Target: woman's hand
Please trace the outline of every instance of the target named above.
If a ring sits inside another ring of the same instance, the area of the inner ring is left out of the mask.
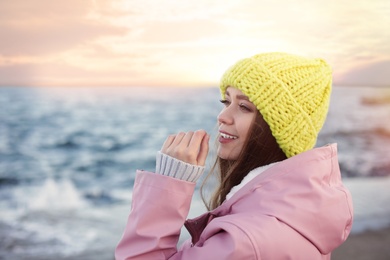
[[[184,162],[194,165],[204,166],[209,149],[209,145],[208,143],[210,138],[206,131],[202,130],[198,130],[194,132],[186,132],[188,133],[181,132],[175,135],[171,135],[167,138],[162,147],[161,152]]]

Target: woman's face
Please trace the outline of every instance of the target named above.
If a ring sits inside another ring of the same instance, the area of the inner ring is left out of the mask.
[[[220,101],[225,105],[218,117],[219,131],[219,138],[218,140],[220,144],[218,150],[218,156],[223,159],[230,160],[236,160],[244,146],[245,141],[248,137],[251,126],[254,121],[258,111],[254,104],[250,102],[248,98],[239,90],[233,87],[228,87],[225,94],[225,99]]]

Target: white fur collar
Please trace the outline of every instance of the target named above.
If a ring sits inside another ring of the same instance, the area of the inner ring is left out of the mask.
[[[277,164],[277,163],[278,162],[274,163],[256,168],[249,172],[243,179],[239,185],[234,186],[226,196],[226,200],[229,200],[232,196],[249,182],[257,176],[264,172],[266,170]]]

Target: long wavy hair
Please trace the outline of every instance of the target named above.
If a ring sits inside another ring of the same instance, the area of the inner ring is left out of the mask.
[[[204,180],[201,187],[201,197],[208,210],[212,210],[221,205],[232,188],[240,183],[245,176],[252,170],[258,167],[266,165],[286,159],[286,156],[277,143],[268,125],[264,120],[261,114],[257,113],[253,123],[252,123],[249,136],[245,142],[242,150],[236,160],[227,160],[217,157],[215,162],[209,173]],[[218,185],[209,201],[206,199],[205,192],[206,183],[212,175],[216,175],[218,181]]]

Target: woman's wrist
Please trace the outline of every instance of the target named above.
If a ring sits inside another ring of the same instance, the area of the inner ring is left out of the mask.
[[[196,182],[203,173],[205,168],[204,166],[194,165],[187,163],[170,156],[159,151],[156,156],[156,173],[187,181],[192,182]]]

